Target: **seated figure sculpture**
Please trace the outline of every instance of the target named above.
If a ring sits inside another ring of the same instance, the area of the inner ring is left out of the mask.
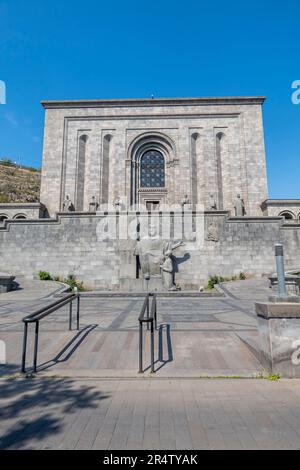
[[[184,245],[182,241],[175,243],[157,237],[157,231],[155,226],[151,225],[149,229],[149,235],[138,241],[135,250],[134,254],[139,257],[142,275],[144,279],[148,280],[152,278],[162,278],[164,287],[168,289],[177,290],[176,286],[174,282],[174,268],[172,256],[173,251],[180,246]]]

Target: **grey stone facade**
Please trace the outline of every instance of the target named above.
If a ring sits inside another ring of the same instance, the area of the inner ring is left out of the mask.
[[[238,192],[242,195],[248,216],[262,215],[261,203],[268,197],[262,117],[262,97],[237,97],[232,98],[199,98],[72,101],[51,101],[42,103],[46,111],[41,190],[41,202],[45,204],[51,216],[60,211],[66,195],[70,196],[77,211],[88,211],[91,199],[94,195],[98,202],[112,204],[119,197],[124,201],[126,207],[149,200],[169,204],[180,204],[186,193],[194,207],[198,204],[206,210],[210,208],[210,194],[215,198],[218,210],[228,210],[234,213],[234,202]],[[157,150],[163,155],[165,166],[165,187],[141,187],[140,166],[142,155],[147,149]]]
[[[300,215],[300,199],[293,200],[289,199],[281,200],[274,200],[268,199],[262,203],[262,208],[264,215],[275,216],[280,216],[289,217],[289,220],[298,220],[299,223]]]
[[[2,223],[7,219],[37,219],[45,217],[45,208],[42,204],[38,203],[2,203],[0,206],[0,223]]]
[[[32,278],[41,270],[63,277],[74,273],[88,288],[118,290],[144,289],[138,259],[134,254],[136,240],[120,236],[119,230],[123,220],[137,224],[136,217],[148,219],[148,212],[137,213],[133,206],[140,203],[160,209],[154,213],[161,218],[169,206],[177,205],[179,209],[174,211],[170,232],[161,238],[183,240],[186,244],[176,250],[174,264],[176,282],[183,289],[199,289],[211,275],[232,276],[243,272],[253,275],[272,274],[275,270],[274,243],[283,243],[286,257],[286,269],[300,271],[300,223],[279,217],[280,202],[268,201],[262,113],[263,97],[202,98],[84,101],[60,101],[42,102],[46,111],[41,190],[41,204],[0,204],[0,212],[10,219],[22,213],[24,219],[4,221],[0,226],[0,257],[5,271]],[[172,231],[176,225],[187,227],[182,220],[182,208],[192,214],[192,230],[196,237],[175,236]],[[116,219],[118,228],[116,235],[100,240],[99,227]],[[154,153],[158,170],[145,176],[142,159]],[[242,198],[246,214],[240,217],[233,217],[238,193]],[[75,211],[62,213],[68,195]],[[143,178],[153,184],[143,185]],[[97,212],[95,201],[101,205]],[[296,210],[299,202],[293,201]]]

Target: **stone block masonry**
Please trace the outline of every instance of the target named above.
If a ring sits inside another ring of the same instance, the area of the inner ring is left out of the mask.
[[[8,222],[0,230],[0,253],[2,269],[14,275],[23,275],[28,278],[37,277],[40,270],[45,270],[54,275],[66,276],[72,272],[90,289],[116,290],[120,289],[120,280],[136,278],[136,261],[133,251],[135,243],[131,240],[117,240],[99,241],[97,237],[97,227],[104,215],[81,214],[71,213],[58,215],[57,219],[42,219],[38,221],[21,220]],[[176,280],[183,289],[197,289],[206,282],[210,275],[232,276],[242,271],[254,275],[269,274],[275,272],[274,247],[275,243],[283,243],[286,259],[286,269],[300,269],[300,227],[286,226],[281,218],[262,217],[242,218],[231,218],[227,212],[215,214],[211,212],[205,214],[205,240],[201,249],[193,242],[189,242],[175,252],[178,262]],[[218,241],[207,240],[207,231],[212,222],[217,227]]]
[[[263,97],[194,98],[72,101],[47,101],[42,103],[46,111],[41,189],[41,201],[47,208],[51,217],[62,210],[64,198],[69,195],[77,211],[88,211],[91,198],[95,197],[98,202],[113,204],[117,197],[126,198],[127,207],[135,203],[153,199],[168,204],[180,204],[186,193],[193,205],[200,204],[208,211],[210,204],[210,194],[215,198],[218,210],[230,210],[233,215],[236,196],[240,193],[245,203],[247,216],[262,215],[261,204],[268,196],[262,114]],[[140,175],[141,159],[146,150],[160,151],[165,163],[165,186],[146,188],[142,186]]]

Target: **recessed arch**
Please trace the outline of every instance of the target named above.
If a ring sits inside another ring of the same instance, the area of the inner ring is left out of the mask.
[[[173,160],[177,159],[176,147],[174,141],[170,137],[163,133],[156,131],[151,132],[145,132],[137,136],[130,144],[128,148],[127,155],[127,159],[133,161],[137,162],[141,152],[145,147],[150,146],[159,147],[164,153],[168,158],[165,163],[169,163],[172,159]]]
[[[139,201],[139,190],[141,187],[141,158],[148,152],[153,152],[162,155],[162,159],[164,160],[164,185],[165,191],[167,191],[168,183],[168,175],[166,169],[172,167],[176,158],[176,150],[174,142],[169,136],[157,131],[145,132],[137,136],[131,143],[128,148],[127,159],[130,163],[130,205],[137,204]],[[163,188],[162,186],[158,186],[158,190]],[[164,198],[166,193],[164,193]]]
[[[216,135],[216,172],[217,184],[218,204],[218,208],[219,210],[223,210],[223,184],[222,163],[224,151],[225,141],[226,135],[222,132],[218,132]]]
[[[295,219],[295,215],[292,211],[286,210],[282,211],[277,215],[283,217],[287,220],[290,220]]]
[[[109,202],[109,170],[110,156],[111,148],[112,134],[108,133],[103,136],[102,149],[102,153],[101,176],[101,203],[104,204]]]
[[[0,214],[0,223],[4,223],[5,220],[9,219],[8,215],[6,214]]]
[[[21,213],[17,214],[12,218],[15,220],[22,220],[27,219],[27,216],[25,214]]]
[[[86,154],[86,150],[88,139],[88,135],[83,134],[79,136],[78,142],[77,157],[76,181],[76,187],[75,210],[78,211],[84,211],[84,200],[85,178]]]
[[[192,203],[193,207],[196,207],[198,200],[198,176],[199,164],[198,160],[199,156],[199,151],[198,146],[199,148],[199,141],[200,135],[198,132],[194,132],[191,134],[190,141],[191,163],[191,187]]]

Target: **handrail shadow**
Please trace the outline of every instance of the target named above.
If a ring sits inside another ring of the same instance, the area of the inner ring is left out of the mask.
[[[70,358],[85,339],[99,324],[91,324],[93,325],[88,325],[78,332],[76,334],[64,347],[54,358],[39,365],[37,369],[39,371],[44,371],[60,363],[66,362]],[[61,358],[68,350],[74,343],[74,345],[70,351],[66,355],[62,360]]]
[[[158,334],[159,332],[158,343],[158,358],[155,362],[154,365],[160,364],[156,369],[155,367],[155,372],[157,372],[161,369],[167,364],[171,362],[173,362],[174,358],[173,351],[172,347],[171,332],[170,324],[160,324]],[[167,357],[168,358],[164,359],[164,346],[163,337],[164,331],[166,336],[167,352]],[[150,369],[150,365],[143,371],[145,372]]]

